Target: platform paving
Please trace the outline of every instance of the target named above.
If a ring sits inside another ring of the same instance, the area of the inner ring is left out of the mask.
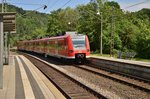
[[[5,65],[3,70],[4,70],[3,76],[4,78],[3,85],[3,89],[0,89],[0,99],[65,99],[65,98],[61,93],[42,73],[42,72],[37,69],[28,59],[21,55],[11,55],[10,58],[10,63],[9,65]]]
[[[106,57],[98,56],[91,56],[91,58],[95,58],[107,60],[119,62],[133,64],[143,66],[150,67],[150,62],[145,62],[132,60],[123,59],[119,59],[111,57],[110,58]]]

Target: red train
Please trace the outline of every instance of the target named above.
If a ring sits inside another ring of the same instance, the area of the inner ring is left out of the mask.
[[[46,57],[48,55],[61,58],[70,59],[74,59],[78,62],[80,63],[90,56],[90,49],[88,37],[86,35],[78,34],[73,33],[73,34],[70,33],[69,35],[68,33],[63,36],[52,37],[48,38],[39,39],[35,40],[23,41],[18,42],[18,50],[25,51],[35,52],[38,53],[45,54]]]

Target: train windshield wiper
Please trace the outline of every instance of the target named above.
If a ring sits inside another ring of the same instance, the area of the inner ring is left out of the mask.
[[[74,47],[77,47],[75,48],[80,47],[84,47],[84,45],[80,45],[82,44],[78,45],[74,45]]]

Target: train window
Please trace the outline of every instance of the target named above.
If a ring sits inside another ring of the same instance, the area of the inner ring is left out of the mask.
[[[66,41],[68,40],[64,39],[64,45],[68,44],[67,43]]]
[[[86,44],[85,39],[72,39],[74,48],[85,48],[86,46]]]

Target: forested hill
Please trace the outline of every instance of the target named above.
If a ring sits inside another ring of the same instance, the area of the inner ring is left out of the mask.
[[[14,37],[10,40],[13,41],[10,43],[16,43],[15,41],[27,39],[30,39],[39,37],[39,38],[43,36],[42,34],[44,34],[46,32],[47,28],[48,18],[48,14],[42,13],[35,11],[30,11],[24,10],[21,8],[17,7],[13,5],[7,5],[7,12],[15,12],[17,13],[16,16],[17,33],[16,34],[12,35]],[[1,4],[0,6],[0,12],[1,10]],[[15,35],[15,38],[14,36]]]

